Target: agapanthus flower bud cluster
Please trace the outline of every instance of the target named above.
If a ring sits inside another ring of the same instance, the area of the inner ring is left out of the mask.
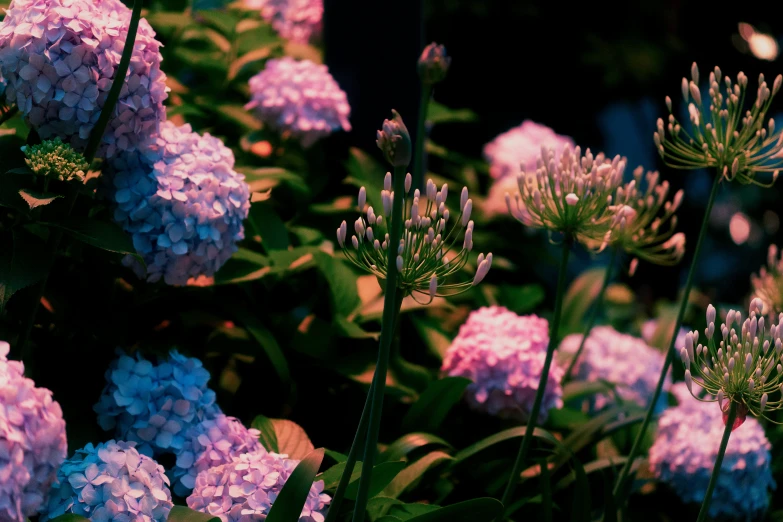
[[[518,177],[519,193],[506,195],[507,205],[512,216],[531,228],[542,228],[580,241],[588,248],[594,248],[598,243],[598,251],[605,245],[613,228],[620,225],[626,208],[618,209],[612,206],[613,194],[622,182],[626,161],[618,155],[611,161],[601,153],[595,156],[588,149],[583,157],[579,146],[574,149],[566,145],[560,158],[556,158],[555,151],[542,147],[537,169],[532,173],[523,171]]]
[[[153,282],[162,278],[170,285],[185,285],[190,278],[213,275],[237,249],[236,243],[244,238],[243,221],[249,213],[250,193],[243,175],[234,171],[234,153],[218,139],[206,133],[202,135],[192,131],[190,125],[177,126],[170,122],[162,122],[159,135],[151,137],[137,152],[118,155],[109,166],[111,185],[109,194],[114,204],[114,218],[132,237],[134,246],[146,263],[146,270],[132,257],[126,258],[126,263],[138,269],[138,273]]]
[[[751,282],[756,296],[760,297],[764,303],[765,309],[770,313],[778,313],[783,312],[783,253],[781,253],[776,245],[770,245],[768,251],[767,266],[760,269],[759,273],[751,276]]]
[[[425,47],[417,63],[419,75],[423,84],[428,85],[433,85],[440,82],[445,78],[451,63],[451,57],[447,56],[445,46],[433,42]]]
[[[743,321],[740,312],[733,310],[728,311],[725,322],[716,333],[716,309],[711,304],[707,311],[706,345],[700,344],[697,330],[686,335],[684,346],[677,347],[685,369],[685,381],[691,391],[694,382],[708,393],[707,402],[718,402],[725,418],[731,402],[737,404],[737,416],[734,429],[743,423],[748,412],[756,416],[766,417],[765,413],[783,407],[783,362],[781,358],[783,351],[782,333],[783,313],[778,317],[778,325],[772,324],[767,325],[762,313],[763,303],[758,297],[751,301],[748,318]],[[740,328],[739,333],[734,327],[735,322]]]
[[[52,399],[52,392],[43,388],[37,388],[32,380],[24,377],[23,363],[6,359],[10,349],[9,343],[0,341],[0,520],[22,522],[39,512],[48,497],[50,488],[56,477],[57,469],[66,457],[67,445],[65,426],[60,405]]]
[[[484,146],[483,155],[490,165],[490,174],[493,178],[498,179],[508,176],[516,177],[521,171],[530,172],[535,171],[543,147],[553,150],[558,156],[566,145],[575,146],[574,141],[569,137],[560,135],[547,126],[526,119],[522,124],[499,135],[492,141]]]
[[[350,131],[350,107],[345,93],[330,74],[326,65],[318,64],[308,60],[297,61],[289,57],[268,60],[264,69],[249,80],[251,99],[245,106],[246,109],[252,109],[258,118],[265,124],[281,133],[285,137],[289,136],[300,141],[303,147],[309,147],[322,138],[338,130]]]
[[[79,151],[83,150],[105,102],[120,60],[127,33],[131,11],[118,0],[14,0],[0,26],[0,70],[7,81],[6,98],[9,103],[15,103],[26,120],[44,140],[59,137]],[[156,132],[159,122],[165,120],[163,101],[168,97],[165,76],[160,68],[160,46],[150,25],[143,18],[139,24],[132,57],[126,79],[98,152],[99,156],[110,157],[117,151],[132,151],[147,136]]]
[[[169,488],[169,481],[162,466],[147,456],[139,453],[133,443],[112,440],[95,446],[89,444],[76,452],[74,456],[64,462],[58,473],[58,483],[53,489],[47,513],[40,519],[44,522],[66,513],[81,515],[95,521],[116,520],[162,522],[166,521],[173,505]]]
[[[548,321],[534,315],[520,316],[502,307],[493,306],[480,308],[472,312],[445,354],[441,370],[445,375],[465,377],[473,381],[467,388],[465,397],[471,408],[496,416],[526,421],[530,416],[543,369],[549,338]],[[544,422],[550,409],[562,407],[562,390],[560,384],[564,371],[554,361],[550,369],[538,422]]]
[[[376,143],[383,153],[385,158],[389,164],[395,167],[406,167],[410,164],[412,155],[412,144],[410,135],[405,124],[400,115],[396,110],[392,109],[392,119],[384,119],[381,130],[377,131]]]
[[[656,439],[649,452],[650,468],[657,479],[666,484],[686,503],[698,504],[703,501],[717,456],[724,429],[720,411],[712,406],[694,400],[686,390],[686,396],[680,399],[680,405],[666,410],[659,418]],[[734,431],[730,437],[709,509],[709,516],[716,520],[761,520],[769,504],[769,490],[776,487],[771,471],[771,446],[765,435],[763,427],[754,419],[749,419],[741,428]]]
[[[306,42],[321,32],[323,12],[323,0],[244,0],[245,6],[249,9],[260,10],[261,15],[278,33],[283,38],[298,42]]]
[[[205,419],[213,418],[221,412],[215,403],[215,392],[208,388],[209,373],[198,359],[185,357],[175,350],[171,350],[169,356],[155,365],[138,354],[135,358],[120,352],[119,358],[114,361],[106,372],[107,385],[94,409],[98,416],[98,422],[104,430],[114,430],[116,438],[139,443],[141,452],[148,454],[178,453],[184,449],[189,429]]]
[[[574,377],[578,380],[588,382],[604,381],[615,386],[614,392],[599,393],[591,396],[589,406],[592,411],[599,411],[615,403],[614,393],[623,401],[631,401],[641,406],[646,407],[655,390],[665,357],[663,353],[649,346],[641,339],[618,332],[610,326],[600,326],[592,329],[586,341],[581,355],[574,368]],[[565,337],[559,346],[559,353],[571,355],[575,354],[582,340],[582,334],[572,334]],[[660,409],[665,408],[666,403],[662,396],[662,401],[655,406]],[[668,389],[671,383],[671,376],[669,373],[664,389]]]
[[[252,519],[265,519],[282,488],[299,462],[284,455],[264,452],[256,452],[242,455],[231,463],[209,469],[198,474],[193,492],[187,499],[188,507],[218,517],[224,522],[237,522]],[[299,518],[299,522],[324,522],[324,513],[331,498],[323,493],[324,483],[319,480],[312,485]]]
[[[385,281],[388,267],[388,248],[396,249],[397,286],[407,295],[420,293],[430,300],[436,296],[448,296],[463,292],[482,281],[491,267],[492,254],[479,254],[474,279],[457,282],[446,282],[450,277],[462,272],[468,263],[473,244],[474,223],[470,218],[472,210],[472,201],[468,196],[467,188],[463,188],[460,197],[460,213],[454,218],[446,205],[448,187],[445,183],[439,191],[432,180],[428,180],[424,196],[416,189],[410,194],[412,181],[411,174],[406,175],[403,194],[396,195],[392,189],[392,174],[387,172],[381,194],[382,208],[377,210],[370,206],[366,206],[366,188],[360,187],[358,205],[362,213],[353,224],[354,233],[348,241],[348,225],[344,220],[337,230],[337,239],[346,256],[359,268]],[[403,197],[403,233],[399,245],[389,245],[389,231],[391,227],[393,201],[395,197]]]
[[[672,98],[666,97],[666,104],[670,113],[666,125],[662,119],[658,119],[654,140],[660,155],[669,167],[685,169],[714,168],[727,180],[736,180],[743,184],[763,184],[755,178],[758,173],[772,172],[774,181],[783,163],[783,133],[775,131],[774,119],[765,120],[773,99],[783,83],[783,76],[777,75],[771,90],[761,73],[755,100],[749,110],[745,107],[748,78],[740,71],[735,83],[717,67],[709,74],[709,107],[703,102],[699,85],[699,70],[694,62],[691,71],[692,80],[682,79],[682,92],[684,100],[688,105],[690,132],[685,130],[673,113]],[[725,90],[721,93],[721,82]]]
[[[73,180],[83,181],[89,166],[85,158],[68,144],[63,143],[61,138],[57,137],[35,145],[22,147],[27,165],[35,175],[46,176],[62,181]]]

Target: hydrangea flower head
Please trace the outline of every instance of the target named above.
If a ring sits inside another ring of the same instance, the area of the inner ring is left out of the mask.
[[[170,122],[163,122],[160,134],[154,137],[136,153],[122,154],[112,162],[110,195],[115,205],[114,218],[132,237],[134,246],[146,263],[146,271],[131,257],[126,258],[126,263],[138,269],[138,273],[153,282],[163,279],[168,285],[185,285],[190,278],[213,275],[237,249],[236,242],[244,238],[243,221],[249,213],[250,192],[243,175],[234,171],[234,154],[220,140],[206,133],[202,135],[192,131],[190,125],[177,126]]]
[[[724,428],[720,411],[710,405],[697,401],[686,391],[685,397],[678,393],[681,402],[679,406],[667,409],[659,418],[656,439],[649,452],[649,461],[652,472],[660,481],[667,484],[686,503],[698,504],[703,501],[716,459]],[[734,431],[730,437],[718,480],[709,509],[709,517],[718,520],[760,520],[769,505],[768,490],[776,487],[771,471],[770,444],[765,435],[763,427],[754,419],[749,419],[742,427]]]
[[[745,106],[748,78],[740,71],[735,83],[717,67],[709,75],[709,103],[700,96],[698,66],[694,63],[691,70],[692,81],[682,78],[682,92],[684,100],[688,105],[690,124],[690,132],[683,127],[674,115],[671,98],[665,98],[669,113],[668,122],[665,126],[663,119],[658,119],[654,140],[661,157],[667,165],[673,168],[687,169],[714,168],[728,181],[736,179],[739,183],[764,185],[756,179],[758,173],[773,172],[773,183],[777,176],[777,172],[783,165],[783,133],[775,131],[774,119],[765,121],[773,99],[783,84],[783,76],[778,74],[770,91],[763,74],[759,75],[756,98],[749,110]]]
[[[466,398],[470,406],[477,410],[504,418],[512,418],[523,421],[529,419],[544,364],[549,338],[547,321],[534,315],[520,316],[501,307],[488,307],[473,311],[461,328],[445,355],[441,370],[445,375],[465,377],[473,381],[466,390]],[[550,409],[562,407],[562,390],[560,384],[564,371],[553,361],[549,374],[538,422],[544,422]]]
[[[186,435],[184,446],[178,453],[175,467],[171,471],[171,476],[174,483],[174,490],[177,495],[184,497],[188,495],[195,486],[197,475],[201,472],[231,462],[242,454],[258,452],[265,452],[258,439],[260,432],[254,429],[247,429],[237,419],[220,414],[211,419],[205,419],[191,428]]]
[[[159,454],[170,452],[176,453],[185,449],[186,436],[191,427],[206,419],[214,418],[220,411],[215,402],[215,392],[208,388],[209,373],[198,359],[185,357],[173,349],[167,358],[156,365],[137,354],[135,358],[121,353],[106,372],[106,385],[99,401],[94,407],[99,423],[104,430],[114,430],[116,438],[139,443],[142,453]]]
[[[320,35],[324,8],[322,0],[244,0],[245,6],[249,9],[260,10],[261,15],[278,33],[283,38],[298,42],[307,42],[314,36]]]
[[[15,103],[28,123],[45,140],[59,137],[78,151],[83,150],[107,97],[118,67],[127,34],[131,11],[118,0],[14,0],[0,26],[0,70],[7,81],[6,98],[9,104]],[[165,119],[164,101],[167,97],[165,77],[160,68],[160,46],[150,25],[142,19],[139,25],[128,73],[113,114],[108,123],[98,155],[111,158],[117,151],[133,151],[145,137],[157,131],[159,122]]]
[[[445,205],[449,187],[445,183],[439,191],[432,180],[427,181],[426,194],[422,195],[419,189],[415,189],[411,198],[410,190],[412,183],[411,175],[407,173],[404,184],[403,216],[404,224],[402,237],[397,248],[396,266],[398,272],[397,285],[406,295],[421,294],[430,301],[436,296],[448,296],[466,291],[483,280],[492,265],[492,254],[479,254],[475,275],[471,281],[447,282],[450,277],[463,271],[473,246],[474,223],[470,218],[473,204],[465,187],[461,193],[459,214],[450,223],[451,213]],[[389,238],[394,194],[391,173],[387,173],[381,193],[382,208],[378,215],[372,206],[366,206],[366,191],[364,187],[360,188],[358,202],[359,210],[364,213],[354,223],[355,234],[350,237],[353,249],[347,248],[347,223],[343,221],[337,231],[338,243],[349,260],[360,269],[372,273],[381,280],[386,280],[388,261]]]
[[[124,520],[130,522],[165,522],[173,505],[168,480],[162,466],[147,456],[139,453],[133,443],[112,440],[95,446],[90,443],[65,462],[58,472],[58,483],[53,489],[47,512],[42,518],[44,522],[66,513],[72,513],[83,516],[95,521]]]
[[[647,405],[654,392],[665,357],[663,353],[649,346],[641,339],[618,332],[614,328],[607,326],[599,326],[592,329],[580,357],[575,366],[575,378],[587,382],[604,381],[616,385],[616,393],[624,401],[632,401],[643,407]],[[582,334],[573,334],[564,338],[559,349],[560,353],[573,355],[582,341]],[[601,410],[613,403],[613,396],[609,392],[593,395],[590,406],[593,411]],[[671,382],[670,374],[664,389],[667,389]],[[665,397],[663,401],[657,407],[665,408]]]
[[[764,303],[764,308],[770,313],[778,313],[783,312],[783,253],[780,253],[776,245],[770,245],[768,252],[767,266],[760,269],[759,273],[751,276],[751,282],[754,289],[755,295],[762,299]]]
[[[6,359],[10,349],[9,343],[0,341],[0,520],[21,522],[39,512],[49,494],[49,490],[56,477],[57,469],[66,457],[67,449],[65,426],[60,405],[52,399],[52,392],[43,388],[37,388],[32,380],[24,377],[23,363]]]
[[[254,111],[260,121],[279,132],[285,137],[289,136],[300,141],[303,147],[309,147],[319,140],[338,130],[350,131],[350,107],[345,93],[330,74],[326,65],[318,64],[308,60],[297,61],[289,57],[268,60],[264,69],[249,80],[251,99],[244,107]]]
[[[60,137],[45,141],[37,145],[21,147],[26,157],[25,163],[37,175],[53,177],[62,181],[73,179],[83,181],[89,166],[85,158],[68,144],[64,144]]]
[[[285,483],[299,462],[276,453],[256,452],[243,454],[237,459],[230,463],[203,471],[198,474],[193,492],[187,499],[187,504],[191,509],[220,517],[223,522],[236,522],[252,519],[264,519]],[[311,488],[298,522],[325,522],[324,512],[331,498],[323,493],[324,481],[315,481]]]
[[[516,177],[521,171],[534,172],[543,147],[553,150],[558,154],[564,149],[565,145],[575,146],[573,140],[569,137],[559,135],[547,126],[526,119],[522,124],[499,135],[492,141],[485,145],[483,152],[485,158],[490,164],[490,175],[496,179],[512,176]]]

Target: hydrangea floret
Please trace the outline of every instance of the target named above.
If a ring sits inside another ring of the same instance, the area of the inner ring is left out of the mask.
[[[574,141],[569,137],[557,134],[554,130],[544,125],[526,119],[522,124],[499,135],[493,140],[484,146],[483,155],[490,165],[490,176],[495,179],[500,179],[509,176],[516,178],[522,171],[529,172],[534,172],[541,155],[542,146],[554,151],[556,155],[560,154],[566,145],[575,146]]]
[[[57,137],[51,140],[47,140],[37,145],[27,146],[22,147],[27,165],[34,174],[53,178],[63,181],[74,180],[83,181],[89,166],[84,156],[73,149],[70,144],[63,143],[61,138]]]
[[[259,10],[261,15],[279,34],[283,38],[297,42],[306,42],[321,32],[323,13],[323,0],[244,0],[245,6],[249,9]]]
[[[770,245],[768,251],[767,266],[760,269],[759,273],[751,276],[751,282],[754,289],[755,295],[762,299],[765,309],[771,314],[783,312],[783,253],[781,253],[776,245]]]
[[[431,86],[444,80],[446,76],[451,63],[451,59],[447,54],[445,46],[433,42],[425,47],[418,61],[418,69],[419,75],[423,84]]]

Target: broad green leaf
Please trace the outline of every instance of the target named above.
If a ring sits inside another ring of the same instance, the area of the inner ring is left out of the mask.
[[[389,445],[379,457],[379,462],[399,460],[405,458],[413,451],[426,447],[437,446],[452,449],[451,445],[443,439],[434,435],[427,433],[409,433]]]
[[[408,519],[408,522],[489,522],[493,520],[501,514],[504,507],[498,500],[491,498],[477,498],[443,507],[439,509]]]
[[[219,522],[221,518],[212,516],[206,513],[196,511],[184,506],[174,505],[171,510],[168,517],[168,522]]]
[[[337,487],[339,483],[346,466],[347,456],[344,460],[339,462],[326,470],[318,476],[318,479],[324,481],[324,490],[329,491],[334,491]],[[359,479],[361,472],[362,461],[356,461],[350,479],[349,484]]]
[[[226,119],[238,124],[247,130],[257,130],[261,129],[261,123],[241,105],[237,104],[221,104],[216,107],[216,114],[221,115]]]
[[[280,184],[284,184],[290,187],[297,192],[304,194],[308,194],[310,189],[303,178],[297,174],[282,168],[272,167],[257,168],[237,167],[238,171],[245,175],[246,181],[253,192],[262,192],[274,188]],[[252,132],[248,137],[253,135]]]
[[[323,252],[319,251],[314,254],[317,263],[328,284],[332,298],[333,311],[340,316],[347,316],[353,312],[361,303],[358,293],[356,281],[356,276],[344,261]]]
[[[533,284],[520,286],[505,285],[500,287],[499,303],[511,310],[519,314],[529,313],[542,303],[545,297],[545,293],[542,285]]]
[[[515,427],[494,434],[471,445],[457,453],[454,458],[454,465],[459,464],[481,452],[499,443],[512,439],[522,437],[526,432],[526,427]],[[550,433],[540,428],[535,428],[533,434],[534,438],[540,439],[556,446],[561,446],[561,443]]]
[[[470,122],[478,120],[478,116],[469,109],[452,109],[433,100],[429,101],[427,113],[427,122],[430,124],[435,124],[453,122]]]
[[[350,156],[346,166],[349,173],[349,177],[345,181],[353,184],[357,187],[365,186],[366,190],[368,204],[373,207],[377,212],[383,208],[380,198],[384,179],[387,170],[366,153],[356,148],[350,148]],[[355,207],[356,203],[355,198],[352,202]]]
[[[236,26],[240,19],[237,15],[229,11],[216,10],[208,4],[225,4],[229,2],[222,0],[193,0],[198,7],[194,7],[194,10],[203,9],[196,13],[196,18],[204,24],[217,30],[223,35],[227,37],[232,35]]]
[[[347,461],[347,456],[344,454],[331,450],[326,449],[328,450],[325,450],[325,455],[328,456],[336,461],[336,462],[341,463]]]
[[[41,239],[21,228],[15,228],[13,236],[13,248],[6,252],[0,253],[0,313],[14,293],[31,285],[43,279],[47,275],[51,260],[45,245]]]
[[[453,457],[441,451],[433,451],[411,464],[397,475],[381,493],[381,495],[392,498],[396,498],[402,493],[417,482],[427,471],[447,461],[452,461]]]
[[[60,218],[57,222],[41,222],[41,224],[51,227],[60,228],[73,238],[86,244],[104,250],[124,254],[137,255],[130,236],[125,233],[116,223],[83,217],[71,217]]]
[[[259,430],[259,441],[264,448],[269,452],[280,453],[275,427],[272,420],[262,415],[257,415],[251,423],[251,428]]]
[[[324,449],[320,448],[313,451],[303,459],[300,462],[291,474],[275,500],[266,518],[266,522],[297,522],[300,516],[315,478],[324,456]]]
[[[401,461],[383,462],[373,467],[372,475],[368,492],[368,497],[373,497],[377,495],[400,475],[406,467],[406,463]],[[354,474],[352,474],[352,480],[346,490],[345,497],[354,501],[358,492],[359,480],[361,476],[361,464],[357,463],[357,467],[354,468]],[[359,470],[359,477],[353,478],[357,469]]]
[[[568,383],[563,389],[563,401],[565,403],[598,394],[610,394],[614,392],[615,386],[607,381],[601,380],[599,381],[573,381]]]
[[[433,432],[437,430],[453,406],[460,401],[466,388],[471,384],[472,380],[462,377],[445,377],[430,384],[412,406],[404,418],[402,424],[402,430],[407,431],[418,430],[428,432]]]
[[[388,515],[382,517],[375,520],[375,522],[404,522],[403,520],[397,517],[396,517]]]
[[[63,198],[63,196],[58,194],[36,192],[28,189],[23,189],[18,192],[21,197],[28,205],[31,210],[37,207],[48,205],[59,198]]]
[[[228,74],[228,79],[233,80],[245,66],[257,61],[264,60],[269,57],[272,51],[272,47],[270,45],[269,47],[259,48],[249,52],[234,60],[229,67]]]
[[[248,222],[256,234],[261,237],[262,245],[267,251],[272,250],[282,250],[287,249],[290,245],[288,231],[285,224],[274,209],[270,201],[259,202],[252,205],[248,217]]]
[[[371,522],[374,522],[383,516],[383,514],[388,512],[394,505],[403,505],[404,503],[398,499],[380,496],[376,496],[369,499],[367,505],[367,512]]]
[[[389,516],[394,516],[406,521],[418,516],[432,512],[440,509],[440,506],[431,504],[413,503],[397,503],[399,504],[389,505],[388,512]]]
[[[315,448],[302,427],[292,421],[285,419],[270,419],[259,414],[253,421],[252,426],[260,431],[259,440],[266,450],[273,452],[287,455],[293,459],[300,459],[309,454]]]
[[[606,271],[604,267],[595,267],[587,270],[574,280],[566,292],[564,297],[562,311],[561,336],[575,332],[581,332],[583,318],[596,299],[600,291]]]
[[[345,337],[359,339],[371,338],[377,340],[380,338],[380,332],[367,332],[359,325],[341,316],[338,315],[333,318],[333,324],[338,335]]]
[[[451,344],[451,338],[442,332],[439,327],[437,322],[433,320],[413,315],[411,318],[412,322],[416,329],[419,337],[426,343],[431,353],[438,356],[442,359]]]

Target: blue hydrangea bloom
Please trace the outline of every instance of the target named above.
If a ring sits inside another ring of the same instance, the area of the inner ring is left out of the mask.
[[[170,472],[174,486],[174,490],[177,495],[184,497],[190,493],[194,487],[198,473],[214,467],[229,463],[242,454],[265,451],[258,438],[261,433],[257,430],[247,428],[237,419],[220,414],[213,419],[207,419],[192,427],[186,435],[184,447],[177,454],[176,465]]]
[[[140,263],[135,263],[140,275],[153,282],[163,278],[168,285],[185,285],[189,279],[213,275],[237,249],[236,242],[244,238],[243,220],[248,216],[250,205],[250,190],[243,176],[234,170],[234,154],[220,140],[208,134],[201,135],[192,131],[190,125],[177,126],[169,121],[160,125],[160,134],[144,144],[137,153],[122,154],[111,162],[108,172],[112,184],[109,195],[115,205],[114,218],[132,237],[135,248],[147,264],[145,274]],[[134,265],[134,257],[127,257],[126,264]]]
[[[113,362],[105,375],[107,383],[99,401],[94,407],[100,426],[106,430],[114,430],[116,438],[138,443],[141,453],[153,455],[171,452],[176,453],[185,447],[186,434],[190,428],[205,419],[214,418],[220,411],[215,402],[215,392],[206,386],[210,376],[199,359],[186,357],[172,349],[168,358],[155,365],[138,354],[134,358],[120,352],[120,357]]]
[[[8,343],[0,341],[0,521],[24,522],[25,518],[35,515],[43,505],[56,476],[56,470],[66,457],[67,447],[65,424],[59,404],[53,400],[51,391],[43,388],[36,388],[33,381],[24,377],[23,363],[6,359],[10,348]]]
[[[133,443],[112,440],[95,446],[90,443],[65,462],[58,472],[58,483],[53,489],[47,511],[40,519],[44,522],[66,513],[72,513],[86,517],[95,522],[119,521],[124,522],[161,522],[166,520],[173,505],[166,475],[163,468],[153,460],[137,451]]]

